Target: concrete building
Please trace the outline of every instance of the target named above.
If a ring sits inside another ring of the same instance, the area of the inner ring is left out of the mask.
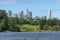
[[[26,9],[26,15],[28,18],[32,18],[32,13],[33,12],[29,11],[29,9]]]
[[[28,18],[28,14],[29,12],[28,8],[27,8],[24,15],[24,19],[27,19]]]
[[[46,20],[46,16],[43,16],[39,19]]]
[[[14,14],[14,17],[18,17],[18,15],[16,14]]]
[[[25,15],[28,16],[29,11],[28,7],[25,12]]]
[[[10,9],[8,12],[8,17],[12,17],[12,11]]]
[[[14,12],[13,17],[16,17],[16,14]]]
[[[32,13],[33,12],[29,11],[29,9],[26,9],[26,14],[24,15],[24,19],[32,18]]]
[[[51,10],[48,10],[48,19],[51,19]]]
[[[26,14],[28,17],[29,10],[30,9],[26,9]]]
[[[23,18],[24,14],[23,16],[23,11],[20,11],[18,14],[19,19],[20,18]]]
[[[32,18],[32,13],[33,12],[29,11],[28,16],[30,18]]]
[[[22,10],[21,12],[21,16],[19,17],[23,18],[25,16],[23,15],[24,13]]]
[[[36,21],[40,18],[37,16],[36,16],[34,17],[34,21]]]
[[[53,17],[50,19],[58,20],[58,17]]]

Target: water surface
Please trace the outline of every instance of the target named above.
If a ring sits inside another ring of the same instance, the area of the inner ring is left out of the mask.
[[[60,32],[0,32],[0,40],[60,40]]]

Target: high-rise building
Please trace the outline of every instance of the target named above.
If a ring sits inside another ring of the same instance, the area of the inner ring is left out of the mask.
[[[16,14],[17,19],[18,17],[18,15]]]
[[[18,16],[19,18],[23,18],[23,11],[19,12]]]
[[[29,9],[28,11],[28,7],[25,12],[25,16],[28,17]]]
[[[29,9],[26,9],[26,14],[24,15],[24,19],[32,18],[32,13],[33,12],[29,11]]]
[[[32,18],[32,12],[30,11],[28,10],[30,9],[26,9],[26,17]]]
[[[50,19],[58,20],[58,18],[57,17],[53,17]]]
[[[43,16],[39,19],[46,20],[46,16]]]
[[[23,16],[24,12],[22,10],[21,12],[21,18],[23,18]]]
[[[30,10],[26,9],[26,15],[28,16],[29,11]]]
[[[51,19],[51,10],[48,10],[48,18]]]
[[[29,14],[29,12],[28,7],[25,12],[26,12],[24,16],[24,19],[27,19]]]
[[[16,14],[13,14],[14,17],[16,17]]]
[[[28,14],[28,17],[31,18],[32,18],[32,14],[31,10]]]
[[[11,17],[12,17],[12,11],[10,9],[8,12],[8,16]]]
[[[36,16],[35,15],[34,20],[38,20],[39,18],[40,17]]]

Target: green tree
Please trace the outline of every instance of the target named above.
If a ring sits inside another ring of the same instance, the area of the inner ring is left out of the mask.
[[[0,31],[2,31],[8,30],[8,19],[7,14],[5,10],[0,10],[0,16],[1,14],[0,18],[0,22],[1,26],[0,25],[1,29]]]
[[[43,30],[43,28],[46,24],[46,19],[40,19],[39,24],[40,30]]]

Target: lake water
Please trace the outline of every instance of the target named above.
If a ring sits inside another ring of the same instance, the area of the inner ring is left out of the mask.
[[[60,40],[60,32],[0,32],[0,40]]]

